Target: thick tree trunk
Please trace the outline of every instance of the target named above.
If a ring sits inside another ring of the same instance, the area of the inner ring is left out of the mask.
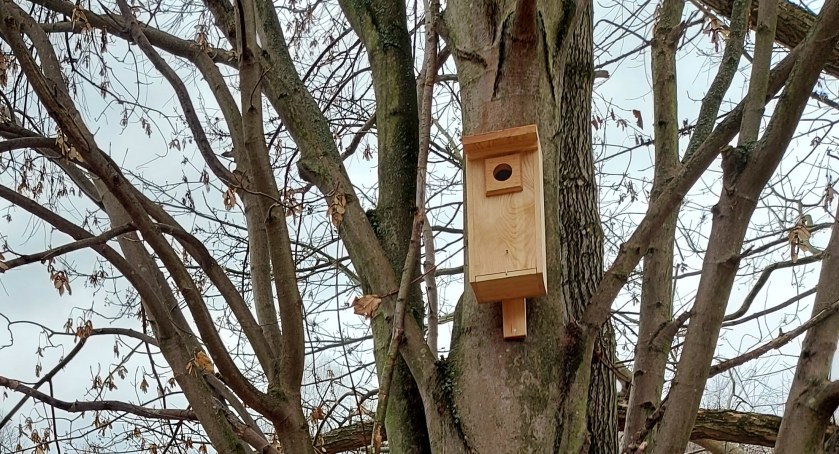
[[[575,321],[582,312],[602,274],[602,236],[597,207],[597,195],[591,151],[590,113],[592,78],[591,2],[556,2],[500,1],[477,7],[470,2],[451,1],[447,12],[448,40],[457,62],[463,105],[464,135],[537,123],[543,152],[547,246],[548,296],[528,301],[528,337],[522,342],[503,341],[500,305],[476,304],[469,290],[460,305],[456,336],[447,369],[455,390],[453,403],[462,432],[473,451],[500,453],[539,452],[586,452],[609,453],[617,451],[614,379],[608,365],[613,353],[610,328],[605,328],[597,349],[598,364],[592,366],[593,339],[581,339]],[[476,17],[471,23],[457,19],[464,17]]]

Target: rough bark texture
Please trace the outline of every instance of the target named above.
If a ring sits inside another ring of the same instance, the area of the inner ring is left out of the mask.
[[[672,339],[663,335],[662,328],[670,321],[672,314],[672,290],[673,256],[678,209],[664,222],[658,235],[652,242],[644,258],[639,326],[626,426],[624,428],[624,449],[628,451],[630,443],[636,443],[634,435],[644,429],[648,418],[658,407],[660,403],[666,365]],[[682,34],[681,18],[684,7],[684,0],[666,0],[662,5],[653,34],[652,47],[652,75],[655,88],[654,93],[655,172],[650,198],[654,201],[679,167],[679,133],[677,99],[676,60],[676,47]],[[647,449],[652,449],[655,441],[654,429],[647,438]]]
[[[477,452],[513,453],[524,452],[616,452],[614,380],[605,364],[591,365],[595,339],[581,340],[575,323],[602,274],[602,239],[597,208],[597,196],[590,143],[590,110],[592,74],[591,2],[490,2],[480,5],[453,0],[447,10],[448,41],[456,58],[463,102],[464,134],[472,134],[534,123],[538,125],[543,155],[547,241],[548,295],[528,302],[528,337],[521,343],[505,342],[500,335],[500,305],[478,305],[468,291],[459,308],[458,335],[446,367],[454,390],[454,407],[467,442]],[[607,326],[596,356],[604,363],[611,361],[611,332]],[[592,421],[587,420],[589,404],[594,408]],[[457,18],[476,17],[469,24]],[[589,378],[594,387],[589,399]]]
[[[594,172],[590,127],[592,98],[591,89],[593,81],[592,62],[592,15],[590,2],[578,3],[577,19],[563,66],[564,77],[560,107],[558,145],[558,159],[551,170],[554,174],[546,177],[546,202],[547,207],[556,206],[559,223],[556,242],[560,252],[559,277],[562,287],[559,291],[563,307],[568,311],[570,321],[579,320],[602,275],[603,259],[603,233],[601,229],[598,206],[598,193]],[[591,453],[617,453],[616,441],[618,432],[616,398],[616,378],[613,370],[616,359],[614,332],[610,322],[606,322],[595,341],[587,397],[587,426]],[[552,116],[542,117],[541,122],[549,121],[548,128],[555,124]],[[557,198],[554,206],[553,196]]]
[[[723,188],[720,200],[712,210],[713,223],[696,298],[682,353],[670,393],[670,405],[660,427],[660,439],[653,453],[666,454],[684,451],[705,384],[734,277],[738,268],[740,251],[749,220],[757,203],[757,198],[779,163],[790,141],[796,125],[823,66],[839,38],[839,1],[829,1],[824,5],[819,19],[807,39],[764,136],[754,149],[735,149],[723,156]]]
[[[411,228],[415,203],[419,129],[416,83],[413,72],[413,56],[404,3],[400,1],[387,1],[341,0],[340,5],[367,49],[372,71],[376,103],[378,154],[378,198],[375,210],[377,221],[377,236],[396,275],[401,275],[411,237]],[[390,434],[390,445],[396,452],[423,453],[430,451],[422,402],[417,386],[404,360],[400,357],[395,368],[386,418],[386,426]],[[380,379],[391,336],[391,321],[383,317],[373,319],[376,361]],[[421,325],[424,317],[424,307],[418,284],[412,286],[407,302],[406,315]]]

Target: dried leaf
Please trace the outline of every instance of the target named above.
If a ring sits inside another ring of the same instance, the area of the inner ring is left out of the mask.
[[[56,144],[60,152],[68,159],[78,162],[84,162],[84,161],[76,148],[69,141],[68,137],[59,130],[57,134]]]
[[[339,229],[346,209],[346,198],[344,194],[336,190],[330,201],[327,213],[330,218],[332,223],[336,229]]]
[[[643,120],[641,112],[638,110],[633,109],[632,112],[633,115],[636,119],[636,123],[639,128],[643,129]]]
[[[814,254],[822,252],[821,251],[812,247],[809,242],[811,234],[808,228],[806,217],[802,217],[794,227],[790,231],[788,234],[788,240],[790,245],[791,257],[792,263],[797,263],[799,252],[801,250]]]
[[[834,200],[836,193],[835,189],[829,184],[825,187],[824,204],[824,209],[829,212],[831,211],[831,206]]]
[[[236,198],[235,191],[231,188],[228,187],[223,196],[223,203],[226,210],[230,210],[234,207],[236,202]]]
[[[376,295],[364,295],[355,298],[352,304],[353,309],[355,314],[360,315],[364,315],[367,319],[372,318],[381,302],[381,298]]]
[[[324,414],[323,407],[319,405],[314,408],[311,413],[310,418],[313,421],[318,421],[323,419],[324,418]]]
[[[187,364],[187,372],[191,374],[199,369],[209,374],[214,374],[214,366],[212,361],[207,354],[202,351],[197,351],[193,359]]]
[[[91,320],[86,320],[83,326],[77,327],[75,332],[74,341],[75,342],[80,339],[85,339],[91,335],[93,328]]]
[[[144,377],[139,386],[139,389],[144,393],[146,393],[148,390],[149,385],[145,377]]]
[[[68,277],[64,271],[59,271],[57,272],[51,272],[51,275],[50,275],[54,288],[58,290],[60,296],[64,296],[63,295],[66,289],[68,295],[72,295],[72,291],[70,286]]]

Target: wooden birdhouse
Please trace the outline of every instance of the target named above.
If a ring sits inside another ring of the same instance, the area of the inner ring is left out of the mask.
[[[526,298],[546,295],[545,232],[542,159],[536,125],[529,125],[461,138],[466,159],[467,237],[468,251],[469,281],[479,303],[502,302],[503,332],[506,340],[526,337]]]

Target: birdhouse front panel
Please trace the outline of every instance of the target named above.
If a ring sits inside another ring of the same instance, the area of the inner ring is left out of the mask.
[[[545,295],[546,286],[544,218],[542,180],[542,162],[535,125],[463,138],[466,161],[467,222],[469,273],[469,280],[479,303]]]

